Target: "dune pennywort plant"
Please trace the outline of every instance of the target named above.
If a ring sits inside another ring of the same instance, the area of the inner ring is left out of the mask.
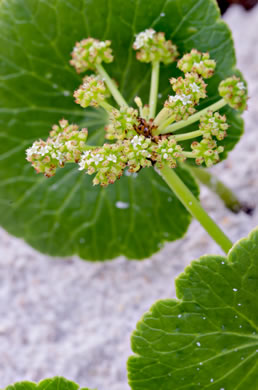
[[[208,53],[202,53],[194,48],[178,60],[179,54],[176,46],[171,40],[167,40],[164,33],[150,28],[137,35],[132,49],[136,50],[136,57],[141,62],[150,64],[152,71],[148,106],[139,96],[134,96],[135,107],[130,107],[105,69],[104,63],[108,64],[114,60],[110,41],[102,41],[92,38],[88,38],[76,43],[72,53],[71,64],[80,75],[88,71],[93,73],[84,77],[82,84],[74,93],[75,102],[82,107],[102,107],[108,115],[108,123],[105,129],[107,142],[102,146],[87,145],[87,128],[82,129],[64,119],[52,128],[49,138],[45,141],[36,141],[27,151],[27,159],[37,171],[48,177],[54,176],[57,168],[62,168],[67,163],[77,163],[79,170],[89,175],[94,175],[93,184],[105,187],[116,182],[126,171],[132,174],[146,168],[154,168],[161,176],[193,216],[197,218],[207,231],[226,253],[233,246],[231,242],[203,209],[198,201],[175,172],[173,168],[190,160],[199,165],[210,167],[220,161],[220,155],[224,150],[223,143],[229,127],[226,116],[219,113],[220,109],[228,105],[234,109],[243,111],[247,104],[247,91],[245,83],[233,75],[220,82],[218,89],[221,99],[200,111],[196,110],[201,100],[207,98],[207,83],[214,73],[217,64]],[[172,75],[168,82],[171,86],[170,94],[164,102],[162,109],[157,113],[157,105],[159,86],[160,64],[168,65],[176,61],[182,75],[176,78]],[[196,130],[188,132],[186,127],[196,122]],[[183,142],[191,139],[190,149],[185,148]],[[109,96],[112,96],[116,105],[111,104]]]

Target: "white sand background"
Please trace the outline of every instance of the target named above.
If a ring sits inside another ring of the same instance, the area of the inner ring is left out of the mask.
[[[25,380],[37,381],[47,377],[61,375],[78,382],[80,386],[87,386],[101,390],[128,390],[126,374],[126,361],[130,353],[130,335],[136,323],[156,299],[174,297],[174,279],[190,261],[204,254],[221,254],[219,249],[206,234],[197,221],[193,221],[187,235],[183,240],[166,245],[161,252],[142,262],[130,261],[122,258],[103,264],[85,262],[76,257],[66,260],[49,258],[36,252],[21,240],[12,237],[0,229],[0,389],[16,381]],[[258,77],[258,6],[248,14],[241,7],[235,6],[230,9],[225,18],[232,29],[235,41],[239,67],[243,72],[249,83],[250,100],[249,109],[244,116],[246,123],[246,133],[227,161],[220,164],[213,169],[235,192],[243,200],[258,206]],[[234,241],[247,235],[251,229],[258,225],[258,208],[252,217],[243,214],[235,215],[226,210],[216,196],[204,189],[201,196],[204,206]]]

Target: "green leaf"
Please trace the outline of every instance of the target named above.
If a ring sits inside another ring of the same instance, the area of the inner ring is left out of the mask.
[[[79,386],[75,383],[64,378],[60,377],[53,377],[55,378],[46,379],[41,381],[37,384],[33,382],[25,381],[22,382],[18,382],[13,385],[8,386],[5,390],[59,390],[79,390]],[[91,390],[87,388],[86,388],[80,389],[82,390]]]
[[[136,355],[129,358],[128,364],[129,376],[129,381],[133,390],[177,390],[181,389],[190,390],[202,389],[221,390],[257,390],[258,380],[258,229],[255,229],[247,239],[240,240],[232,249],[227,258],[219,256],[205,256],[193,262],[176,281],[177,300],[170,299],[158,301],[137,325],[137,329],[132,336],[132,349]]]
[[[36,174],[25,159],[25,150],[35,139],[46,138],[53,123],[64,117],[70,121],[89,127],[91,144],[103,142],[103,129],[106,119],[102,111],[84,110],[75,104],[71,93],[82,81],[69,64],[70,53],[76,41],[89,36],[104,39],[111,39],[115,57],[114,63],[105,66],[110,75],[117,80],[126,99],[131,103],[135,95],[140,95],[146,102],[149,94],[150,66],[136,61],[132,45],[136,33],[150,27],[163,31],[178,45],[181,55],[193,48],[210,51],[213,58],[218,61],[218,70],[209,87],[212,97],[210,103],[217,99],[214,90],[220,80],[235,72],[235,56],[230,32],[225,24],[221,21],[215,0],[168,0],[156,1],[134,0],[123,2],[119,0],[37,0],[3,0],[0,6],[0,140],[0,224],[12,234],[23,238],[36,249],[51,255],[65,255],[77,254],[85,259],[103,260],[123,254],[129,258],[144,258],[158,250],[164,241],[173,241],[183,236],[190,222],[190,216],[153,170],[145,169],[136,178],[125,176],[116,184],[105,190],[93,187],[90,178],[78,172],[74,165],[59,171],[56,177],[48,180]],[[226,149],[231,149],[238,140],[242,130],[242,122],[237,113],[230,109],[231,126]],[[164,100],[170,90],[168,79],[172,74],[179,74],[174,65],[161,69],[161,91]],[[194,181],[187,173],[179,169],[179,173],[188,184],[190,189],[197,195],[198,190]],[[120,209],[116,207],[117,202],[129,203],[129,208]]]

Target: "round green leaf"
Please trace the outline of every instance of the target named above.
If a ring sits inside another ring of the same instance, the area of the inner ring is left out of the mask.
[[[149,94],[150,66],[136,61],[132,45],[136,33],[150,27],[163,31],[178,45],[181,55],[192,48],[208,51],[218,62],[217,72],[209,86],[210,103],[218,98],[216,90],[219,80],[235,72],[235,57],[230,31],[220,19],[218,8],[214,0],[121,1],[117,0],[58,0],[54,1],[38,0],[2,0],[0,8],[0,26],[1,30],[0,45],[0,187],[0,223],[10,233],[23,238],[35,248],[51,255],[65,255],[77,254],[83,258],[93,260],[110,259],[122,254],[130,258],[144,258],[158,250],[164,241],[173,241],[183,236],[190,222],[190,216],[175,197],[152,169],[145,169],[136,177],[126,176],[108,189],[93,188],[90,178],[78,172],[74,165],[58,171],[57,176],[48,180],[36,174],[25,159],[25,150],[35,139],[46,138],[52,125],[63,117],[70,121],[89,128],[91,144],[102,143],[104,138],[103,129],[106,119],[101,110],[84,110],[75,104],[72,93],[82,81],[69,64],[70,53],[76,41],[89,36],[101,39],[111,39],[115,57],[114,63],[106,66],[108,73],[118,81],[121,90],[127,100],[131,103],[135,95],[140,95],[146,102]],[[242,130],[242,123],[236,111],[230,110],[231,126],[226,149],[231,149],[238,140]],[[168,78],[179,73],[174,65],[161,68],[161,91],[164,100],[170,90]],[[196,195],[198,190],[194,181],[189,174],[179,168],[178,172]]]
[[[5,390],[59,390],[79,390],[79,386],[75,383],[64,378],[60,377],[56,377],[48,379],[47,379],[40,381],[37,385],[36,383],[27,381],[19,382],[9,386],[7,386]],[[85,388],[81,389],[82,390],[89,390],[91,389]]]
[[[157,302],[138,324],[137,328],[132,337],[132,349],[136,355],[129,358],[128,366],[129,374],[129,381],[133,390],[177,390],[181,389],[190,390],[202,389],[221,390],[257,390],[258,380],[258,229],[251,233],[249,237],[238,242],[232,249],[227,258],[219,256],[205,256],[192,263],[176,281],[176,288],[178,300],[162,300]]]

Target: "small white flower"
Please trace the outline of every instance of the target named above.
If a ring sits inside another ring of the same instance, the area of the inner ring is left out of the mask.
[[[191,100],[192,96],[190,95],[181,94],[183,95],[179,95],[169,96],[169,102],[172,103],[174,102],[181,101],[184,106],[188,104],[192,104],[192,98]]]
[[[107,160],[112,162],[115,163],[117,162],[117,158],[116,155],[112,154],[108,156],[107,159]]]
[[[243,82],[239,82],[238,81],[237,86],[240,90],[245,90],[246,88]]]
[[[142,144],[142,138],[139,136],[134,136],[132,140],[131,141],[132,144],[135,149],[138,145],[141,146]]]
[[[196,92],[199,93],[200,91],[200,87],[195,83],[191,83],[190,86],[192,90],[192,92]]]
[[[134,44],[134,48],[137,50],[144,46],[146,42],[150,39],[153,39],[154,35],[156,32],[155,30],[151,29],[146,29],[146,30],[136,35],[136,38]]]

